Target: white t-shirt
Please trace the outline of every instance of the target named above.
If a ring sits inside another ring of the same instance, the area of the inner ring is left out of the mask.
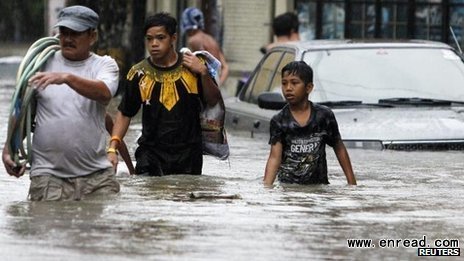
[[[87,98],[79,94],[66,84],[57,85],[53,84],[42,90],[38,90],[37,99],[36,125],[33,137],[32,152],[32,163],[30,177],[49,174],[64,178],[84,176],[99,170],[112,167],[106,156],[107,132],[105,128],[105,116],[106,110],[105,106],[93,100]],[[48,60],[44,71],[66,72],[86,78],[101,80],[107,85],[113,97],[117,92],[119,76],[119,70],[117,64],[111,57],[92,54],[84,61],[71,61],[64,58],[59,50],[55,55]]]

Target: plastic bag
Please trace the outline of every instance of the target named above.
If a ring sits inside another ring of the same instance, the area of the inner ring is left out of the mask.
[[[229,154],[229,149],[226,132],[224,127],[225,107],[222,98],[215,106],[211,107],[207,107],[203,109],[200,115],[200,121],[202,130],[203,150],[203,155],[210,155],[218,158],[224,160],[228,158]]]

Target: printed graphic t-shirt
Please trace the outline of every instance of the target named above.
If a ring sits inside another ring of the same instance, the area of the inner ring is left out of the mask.
[[[310,102],[311,110],[311,114],[307,124],[301,127],[293,117],[287,104],[280,112],[273,117],[270,123],[270,137],[269,144],[282,143],[283,147],[282,161],[277,174],[279,181],[283,183],[314,184],[329,184],[327,173],[327,167],[325,147],[326,144],[333,147],[337,141],[341,139],[336,120],[332,111],[327,107]]]

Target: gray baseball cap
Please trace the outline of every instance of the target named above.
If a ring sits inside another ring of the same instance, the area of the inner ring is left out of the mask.
[[[76,5],[74,6],[66,7],[61,10],[58,15],[58,23],[53,27],[66,27],[74,31],[81,32],[85,31],[92,28],[92,29],[97,28],[99,20],[98,14],[89,8],[82,6]]]

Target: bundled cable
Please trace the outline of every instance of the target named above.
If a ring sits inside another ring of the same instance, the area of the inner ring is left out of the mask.
[[[31,45],[19,66],[16,78],[16,88],[12,98],[9,114],[8,128],[6,146],[8,146],[11,158],[18,166],[23,165],[27,163],[31,163],[30,153],[32,145],[31,140],[31,135],[33,119],[33,110],[35,110],[33,100],[36,90],[28,84],[30,77],[40,70],[49,57],[53,55],[56,51],[60,49],[58,37],[45,37],[38,40]],[[26,149],[24,146],[24,140],[26,137]]]

